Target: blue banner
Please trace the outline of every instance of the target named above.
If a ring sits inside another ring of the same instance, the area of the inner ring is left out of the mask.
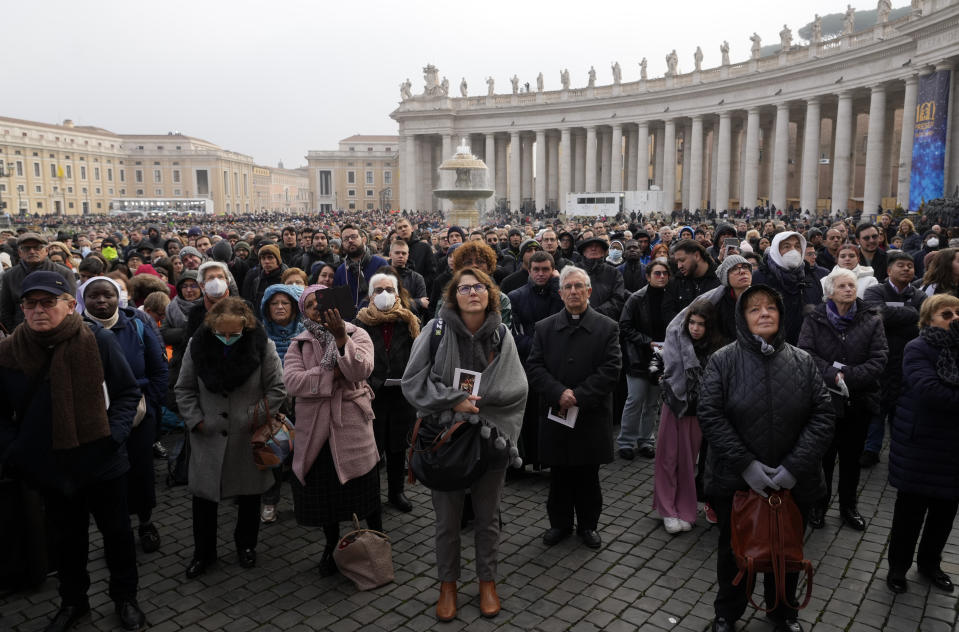
[[[946,136],[948,112],[948,97],[950,81],[950,71],[942,70],[920,78],[919,82],[913,141],[912,165],[910,177],[909,210],[918,210],[923,202],[942,197],[944,190],[944,167],[946,148]]]

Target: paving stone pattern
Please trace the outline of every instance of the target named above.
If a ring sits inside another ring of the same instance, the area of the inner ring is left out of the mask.
[[[483,619],[479,612],[471,529],[465,532],[457,619],[439,624],[433,616],[438,589],[434,568],[433,514],[427,491],[420,484],[407,491],[416,508],[407,515],[385,506],[384,525],[392,538],[396,581],[373,591],[359,592],[344,577],[320,578],[316,570],[323,545],[322,530],[297,527],[292,514],[291,493],[285,486],[277,522],[261,527],[256,568],[240,569],[232,542],[234,506],[221,503],[219,561],[205,576],[189,582],[183,574],[192,552],[190,501],[185,487],[169,489],[159,482],[156,519],[163,542],[161,553],[139,555],[140,585],[139,600],[153,631],[289,631],[328,630],[332,632],[533,630],[577,632],[651,630],[703,631],[709,629],[715,586],[715,551],[717,531],[701,517],[691,532],[668,536],[652,508],[653,461],[640,458],[632,461],[619,460],[600,469],[605,503],[599,526],[604,545],[598,552],[584,547],[574,536],[550,549],[540,539],[548,525],[545,510],[548,473],[538,473],[508,482],[502,505],[503,527],[497,585],[504,609],[495,619]],[[805,628],[816,632],[889,630],[934,632],[957,629],[957,596],[943,593],[909,572],[909,593],[895,597],[884,585],[888,564],[885,557],[895,495],[888,483],[884,452],[883,463],[863,473],[859,508],[869,525],[863,534],[841,526],[835,503],[827,515],[826,529],[807,532],[806,553],[815,566],[815,588],[810,606],[799,614]],[[0,596],[0,632],[42,630],[58,606],[55,578],[49,578],[37,593]],[[107,576],[98,532],[91,528],[91,616],[77,630],[115,630],[119,626],[107,593]],[[954,532],[944,553],[943,570],[959,578],[959,536]],[[750,608],[739,629],[764,632],[773,628],[764,616]]]

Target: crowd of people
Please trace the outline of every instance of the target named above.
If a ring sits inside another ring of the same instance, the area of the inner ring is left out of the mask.
[[[229,499],[237,507],[234,540],[239,565],[254,567],[260,526],[275,522],[287,482],[297,524],[322,528],[325,545],[318,563],[320,576],[335,575],[339,524],[356,516],[377,532],[385,530],[380,465],[386,474],[386,502],[401,515],[414,507],[404,491],[411,429],[418,418],[478,421],[494,428],[515,451],[490,452],[483,474],[465,489],[432,491],[439,596],[435,615],[443,622],[456,617],[462,531],[473,524],[481,615],[493,618],[501,609],[496,587],[501,498],[517,475],[548,472],[546,547],[576,534],[585,547],[600,549],[603,502],[600,468],[616,459],[655,459],[653,508],[668,533],[681,535],[701,520],[719,525],[714,631],[734,630],[748,603],[730,543],[732,500],[737,491],[791,490],[806,526],[823,528],[831,505],[836,460],[839,520],[859,532],[870,526],[858,510],[860,468],[877,464],[889,425],[889,481],[897,489],[886,582],[893,593],[907,592],[906,573],[915,559],[919,573],[941,589],[954,590],[939,562],[959,506],[959,432],[953,424],[959,397],[959,229],[883,213],[873,222],[794,214],[620,217],[591,221],[493,216],[479,227],[446,226],[441,213],[336,212],[323,215],[171,218],[165,223],[84,217],[53,225],[23,226],[0,234],[0,462],[5,477],[41,494],[54,538],[61,604],[47,631],[67,630],[89,613],[87,561],[90,514],[103,534],[111,597],[124,630],[142,629],[133,515],[142,552],[156,552],[170,536],[155,527],[155,457],[166,456],[159,434],[162,419],[182,424],[192,508],[193,554],[184,575],[196,579],[217,563],[218,504]],[[287,415],[296,426],[295,450],[283,467],[258,469],[249,446],[257,421],[274,411]],[[778,630],[801,630],[794,599],[768,613]],[[350,321],[322,300],[335,287],[349,288]],[[454,384],[457,368],[482,375],[477,394]],[[794,596],[797,576],[788,575],[786,593]],[[768,604],[776,593],[769,576],[765,588]]]

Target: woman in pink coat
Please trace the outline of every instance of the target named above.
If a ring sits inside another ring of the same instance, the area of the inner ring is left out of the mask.
[[[292,482],[295,516],[298,523],[305,526],[322,526],[327,542],[318,568],[322,577],[337,572],[332,554],[339,539],[339,522],[350,520],[353,514],[365,519],[369,528],[382,531],[379,478],[376,468],[379,459],[373,431],[372,392],[366,381],[374,366],[373,342],[365,331],[343,320],[337,310],[318,311],[318,298],[326,286],[314,285],[305,289],[299,300],[305,331],[294,338],[286,354],[283,377],[290,396],[295,397],[296,443],[293,459],[294,478]]]

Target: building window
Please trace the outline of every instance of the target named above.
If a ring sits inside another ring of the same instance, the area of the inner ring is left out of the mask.
[[[390,171],[384,171],[383,176],[383,180],[385,185],[387,186],[391,186],[392,184],[392,172]]]
[[[355,184],[356,182],[356,176],[355,171],[348,171],[347,174],[347,183],[350,184]]]
[[[180,183],[181,181],[181,173],[179,169],[174,169],[172,173],[173,182],[176,183]]]
[[[164,196],[163,195],[163,190],[162,188],[159,188],[155,189],[155,196],[160,197]]]
[[[366,173],[366,184],[369,185],[373,185],[374,183],[374,172],[371,170],[367,170]]]
[[[23,162],[18,160],[16,163],[16,175],[21,178],[24,174],[23,166]]]
[[[332,204],[320,204],[320,211],[323,212],[332,212]]]
[[[125,182],[125,169],[120,169],[119,172],[119,181],[121,182]]]
[[[355,197],[356,194],[355,189],[349,189],[347,192],[347,196],[353,198],[351,197]]]
[[[70,165],[66,165],[66,178],[71,179],[72,179],[72,166]]]
[[[319,171],[319,195],[324,197],[332,195],[332,172],[328,170]]]
[[[136,169],[135,172],[135,182],[138,183],[143,183],[143,171],[140,169]]]
[[[368,152],[371,152],[375,149],[371,146],[370,145],[367,149]]]
[[[100,187],[96,187],[95,189],[95,193],[96,195],[100,195],[101,193],[101,189]]]
[[[372,167],[373,165],[373,163],[371,162],[366,162],[366,166],[368,167]]]
[[[87,179],[86,166],[81,164],[80,169],[80,176],[81,180],[85,180]]]
[[[126,195],[126,190],[125,188],[121,188],[120,190],[119,188],[119,194],[122,195]]]
[[[244,172],[243,177],[243,192],[244,196],[248,196],[248,174]]]
[[[161,183],[162,181],[162,173],[160,169],[154,169],[153,172],[153,177],[154,183]]]
[[[173,190],[173,194],[174,196],[178,196],[182,195],[181,189],[175,189]]]
[[[114,196],[114,190],[113,188],[109,188],[108,191],[108,195],[112,196],[113,194]]]
[[[239,174],[235,172],[234,171],[233,177],[234,175],[233,181],[234,179],[234,195],[239,195]]]
[[[386,148],[385,146],[385,151],[388,152],[392,151],[391,150],[391,147],[387,146]]]
[[[136,191],[136,195],[139,196],[143,196],[144,194],[144,190],[142,189],[137,189]]]
[[[348,209],[351,210],[355,210],[356,206],[354,202],[350,202],[348,205]]]
[[[58,177],[57,170],[57,165],[51,162],[50,167],[50,178],[54,178]]]
[[[40,194],[42,194],[42,186],[40,185],[36,185],[35,188],[35,193]]]
[[[72,186],[68,186],[67,188],[67,192],[72,194],[73,192],[73,188]]]
[[[69,202],[68,204],[68,208],[74,208],[74,202]]]
[[[34,177],[40,177],[41,175],[41,167],[39,162],[34,162],[33,165]]]
[[[94,179],[98,181],[100,180],[100,168],[98,167],[94,167]]]
[[[199,169],[195,172],[197,195],[204,196],[209,195],[209,177],[208,170],[204,169]]]
[[[224,170],[223,173],[223,186],[225,195],[229,195],[229,175],[228,171]]]
[[[36,204],[38,209],[42,209],[43,207],[43,203],[39,201]]]
[[[374,204],[371,202],[366,205],[367,210],[373,210],[374,208]]]
[[[373,197],[374,192],[372,189],[368,189],[364,192],[366,193],[366,197]]]

